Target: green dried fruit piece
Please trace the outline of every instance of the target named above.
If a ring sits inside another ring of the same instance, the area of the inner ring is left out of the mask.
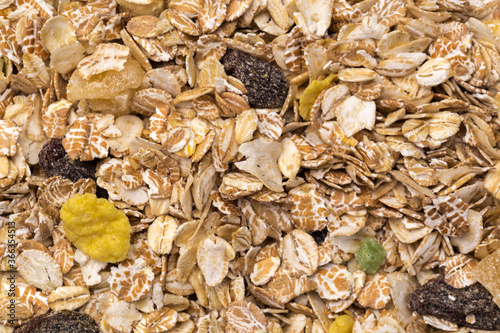
[[[386,251],[382,245],[381,245],[375,240],[371,238],[365,238],[362,243],[358,251],[355,255],[358,261],[358,263],[361,269],[368,274],[375,274],[386,256]]]

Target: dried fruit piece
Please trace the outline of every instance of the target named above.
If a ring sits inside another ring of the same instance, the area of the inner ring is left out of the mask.
[[[375,274],[386,256],[386,250],[375,239],[369,238],[365,238],[362,243],[358,251],[355,255],[358,261],[360,268],[368,274]]]
[[[255,108],[277,108],[282,106],[286,99],[288,93],[289,83],[281,70],[269,64],[264,61],[249,54],[236,50],[228,50],[221,61],[227,74],[235,77],[243,83],[248,91],[247,95],[251,106]]]
[[[100,333],[101,331],[98,324],[87,314],[68,310],[62,310],[48,313],[34,317],[29,321],[14,331],[16,333],[56,333],[69,332]]]
[[[104,262],[117,262],[125,259],[130,245],[130,235],[132,230],[127,217],[124,212],[116,208],[112,203],[107,200],[102,198],[98,198],[93,194],[88,193],[83,195],[78,194],[69,199],[62,207],[60,212],[60,216],[63,223],[63,228],[69,240],[80,250],[94,259]]]
[[[332,81],[336,78],[336,74],[330,74],[328,77],[322,80],[312,80],[306,88],[301,97],[299,101],[299,113],[302,118],[306,121],[310,119],[310,115],[311,109],[316,99],[321,93],[325,89],[330,85]]]
[[[84,162],[77,160],[73,161],[69,159],[62,144],[62,138],[52,138],[44,144],[39,153],[39,164],[46,174],[50,177],[59,175],[72,181],[75,182],[83,178],[90,178],[95,179],[96,166],[96,162]]]
[[[337,317],[334,322],[330,325],[328,332],[329,333],[351,333],[355,322],[353,318],[348,315],[342,315],[338,317]]]
[[[139,87],[142,83],[144,72],[139,62],[129,57],[128,60],[124,63],[124,67],[121,71],[109,70],[93,77],[91,77],[87,80],[80,75],[79,71],[74,71],[69,81],[67,88],[67,95],[69,100],[74,101],[84,99],[109,99],[128,89],[134,89]]]
[[[454,288],[447,284],[441,276],[426,283],[411,294],[408,303],[410,310],[415,311],[421,315],[429,315],[452,322],[461,326],[478,329],[487,330],[500,330],[500,308],[493,302],[493,297],[481,284],[477,283],[471,286],[461,289]],[[469,321],[470,315],[474,317],[475,321]]]

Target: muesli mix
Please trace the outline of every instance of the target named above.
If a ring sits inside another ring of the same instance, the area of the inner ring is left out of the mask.
[[[62,329],[109,333],[212,332],[244,333],[479,332],[500,330],[500,0],[47,0],[0,0],[0,332],[57,332],[47,328],[53,323]]]

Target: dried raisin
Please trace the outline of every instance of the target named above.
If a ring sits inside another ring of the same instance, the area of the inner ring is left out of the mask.
[[[98,325],[90,316],[86,314],[68,310],[61,310],[63,311],[52,312],[40,315],[34,317],[24,325],[15,330],[14,333],[61,333],[68,332],[91,333],[101,333],[100,329]]]
[[[226,73],[235,77],[243,83],[248,91],[247,95],[249,100],[250,105],[254,108],[277,108],[282,106],[286,99],[289,86],[289,82],[281,70],[258,58],[246,53],[236,50],[228,50],[222,60]]]
[[[311,235],[314,239],[317,244],[320,245],[324,242],[328,232],[326,227],[325,229],[315,231],[311,233]]]
[[[481,284],[477,283],[461,289],[454,288],[446,283],[443,277],[441,277],[430,281],[419,288],[411,294],[408,302],[410,310],[415,311],[421,315],[431,315],[457,324],[458,325],[483,330],[500,330],[500,308],[493,301],[493,297]],[[466,316],[473,317],[475,320],[471,322],[466,320]]]
[[[96,165],[96,161],[83,162],[83,161],[69,159],[63,147],[61,138],[52,138],[43,146],[39,154],[39,164],[47,176],[51,177],[59,175],[74,182],[82,178],[90,178],[95,179]]]

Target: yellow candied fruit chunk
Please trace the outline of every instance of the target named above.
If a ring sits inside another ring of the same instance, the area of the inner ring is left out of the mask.
[[[354,325],[354,319],[353,319],[348,315],[342,315],[338,317],[337,317],[333,323],[331,325],[328,333],[351,333]]]
[[[330,74],[328,77],[322,80],[312,80],[306,88],[300,98],[299,103],[299,113],[302,118],[306,121],[310,119],[310,112],[313,105],[316,99],[320,94],[323,90],[329,86],[333,80],[337,78],[337,74]]]
[[[96,197],[96,195],[87,193],[82,195],[77,194],[64,203],[60,211],[60,216],[63,223],[62,227],[68,238],[77,248],[94,259],[104,262],[118,262],[125,259],[130,246],[130,241],[132,229],[128,219],[125,213],[115,207],[112,203],[105,199]]]
[[[490,31],[494,33],[499,37],[500,37],[500,19],[490,19],[488,20],[484,20],[483,23],[487,26]]]

